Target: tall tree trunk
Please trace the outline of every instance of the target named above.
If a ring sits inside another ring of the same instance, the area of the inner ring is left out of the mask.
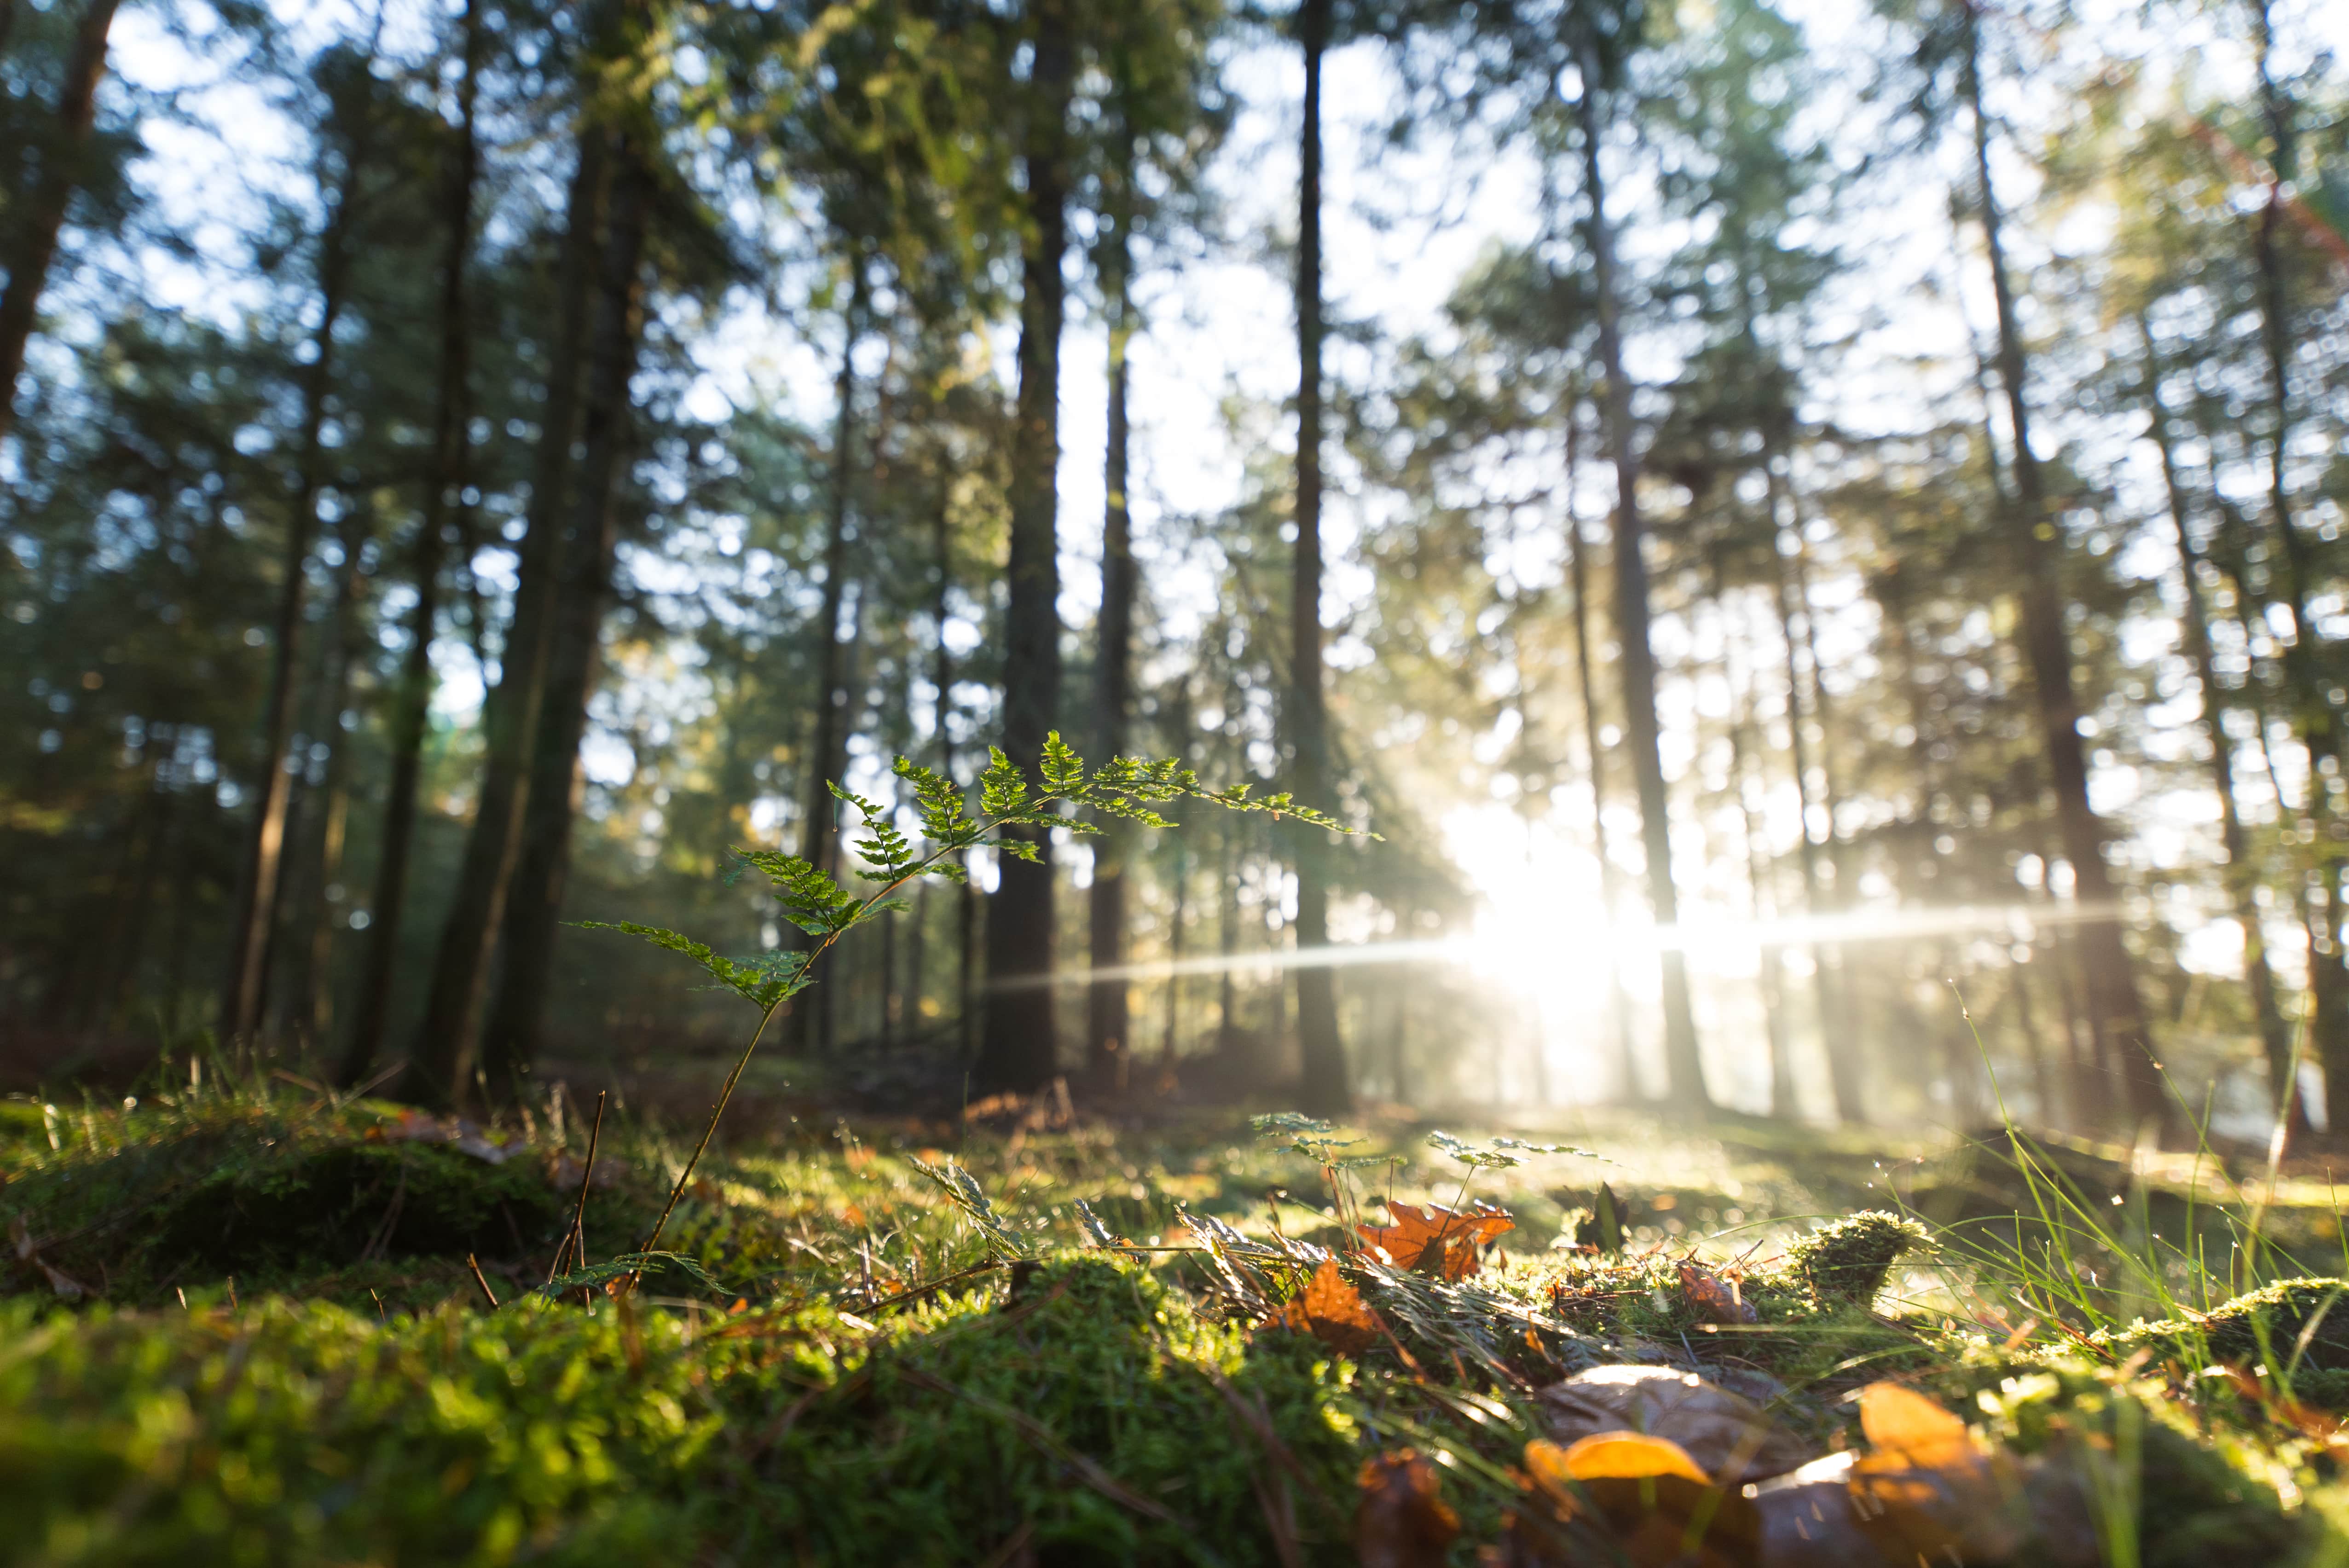
[[[868,285],[867,260],[854,244],[850,292],[843,317],[843,338],[835,375],[835,416],[823,553],[824,577],[818,613],[817,694],[803,792],[800,856],[827,874],[835,874],[839,862],[838,810],[828,790],[839,779],[845,738],[843,665],[851,647],[840,632],[848,583],[856,387],[854,356],[864,326]],[[833,954],[818,959],[818,991],[792,1009],[792,1040],[794,1049],[831,1053],[836,1026],[835,987],[824,983],[833,977]],[[793,939],[803,946],[813,939],[794,931]]]
[[[1785,548],[1784,479],[1774,459],[1764,467],[1773,536],[1773,593],[1785,654],[1785,697],[1792,766],[1797,788],[1806,913],[1816,920],[1831,908],[1819,836],[1814,827],[1814,771],[1806,727],[1821,698],[1806,583],[1799,600],[1805,625],[1801,647],[1812,651],[1812,667],[1807,703],[1795,624],[1795,597],[1790,591],[1788,553]],[[1828,1065],[1831,1093],[1838,1121],[1860,1123],[1867,1119],[1854,1033],[1837,953],[1826,944],[1813,941],[1814,983],[1822,1046]],[[1826,811],[1828,840],[1833,838],[1831,805]]]
[[[1588,580],[1581,528],[1574,500],[1578,482],[1580,442],[1579,404],[1568,408],[1567,428],[1567,498],[1566,537],[1577,673],[1588,757],[1588,779],[1593,815],[1593,851],[1599,868],[1602,906],[1610,923],[1620,918],[1622,902],[1621,873],[1614,860],[1606,819],[1608,799],[1606,749],[1602,740],[1588,624]],[[1635,1104],[1644,1098],[1639,1075],[1630,1003],[1623,983],[1621,954],[1609,954],[1609,1016],[1621,1099]]]
[[[395,690],[390,738],[391,765],[357,1010],[338,1076],[346,1088],[357,1085],[372,1068],[386,1032],[406,897],[434,676],[431,656],[450,517],[460,508],[471,469],[470,314],[468,283],[479,159],[476,120],[481,26],[479,0],[468,0],[460,20],[462,73],[457,84],[458,121],[444,162],[438,356],[432,461],[408,572],[417,598],[409,618],[408,643]],[[557,338],[576,338],[567,315]],[[585,156],[577,178],[593,173]]]
[[[2313,550],[2293,512],[2288,470],[2289,443],[2294,421],[2289,377],[2292,340],[2292,295],[2278,240],[2285,220],[2284,185],[2296,163],[2296,132],[2291,103],[2271,72],[2272,19],[2269,0],[2254,0],[2255,55],[2261,117],[2271,143],[2269,188],[2253,233],[2271,428],[2268,448],[2269,523],[2283,559],[2292,637],[2284,651],[2294,725],[2309,755],[2309,810],[2325,907],[2309,957],[2313,1012],[2310,1033],[2324,1077],[2328,1128],[2349,1128],[2349,954],[2343,938],[2344,882],[2341,854],[2333,845],[2341,807],[2335,794],[2344,754],[2342,715],[2333,693],[2336,684],[2323,669],[2310,605],[2319,573]]]
[[[1675,938],[1660,954],[1668,1099],[1676,1113],[1702,1117],[1709,1109],[1683,951],[1677,944],[1678,902],[1671,864],[1668,792],[1661,762],[1643,529],[1637,499],[1638,462],[1629,384],[1623,363],[1618,280],[1601,160],[1600,72],[1595,45],[1585,41],[1581,61],[1582,86],[1578,106],[1583,144],[1601,366],[1607,382],[1602,409],[1606,444],[1618,479],[1615,525],[1616,614],[1627,736],[1641,818],[1649,896],[1656,925]]]
[[[308,562],[319,521],[318,502],[326,458],[322,437],[334,361],[334,336],[346,300],[349,272],[351,232],[367,165],[367,128],[361,126],[351,141],[341,187],[321,231],[317,272],[321,312],[312,357],[302,377],[303,419],[298,449],[296,490],[288,514],[280,588],[272,633],[273,660],[264,714],[264,741],[253,830],[244,858],[219,1026],[223,1041],[249,1040],[262,1023],[269,939],[275,923],[292,779],[286,765],[296,707],[296,671]]]
[[[347,825],[353,736],[341,723],[350,701],[352,671],[361,657],[371,625],[363,614],[367,576],[363,560],[376,532],[374,509],[364,505],[353,514],[342,545],[345,554],[330,624],[336,633],[320,681],[320,698],[312,734],[326,738],[329,749],[317,795],[316,840],[311,854],[306,908],[287,936],[307,932],[296,985],[287,1003],[307,1052],[324,1050],[333,1026],[334,957],[339,923],[336,916]]]
[[[94,127],[97,90],[104,72],[110,28],[119,0],[89,0],[78,25],[61,79],[53,135],[40,160],[22,212],[9,215],[16,242],[6,249],[7,282],[0,295],[0,443],[13,430],[15,394],[37,310],[70,200],[83,180]]]
[[[2119,919],[2116,893],[2105,856],[2106,828],[2090,803],[2061,574],[2064,553],[2059,521],[2045,494],[2042,469],[2031,443],[2025,353],[2003,247],[2002,218],[1991,173],[1989,123],[1982,104],[1979,13],[1969,0],[1966,5],[1961,84],[1972,121],[1978,216],[1983,232],[1997,315],[1997,367],[2009,414],[2015,499],[2011,532],[2018,559],[2023,643],[2033,682],[2042,742],[2055,800],[2057,825],[2065,857],[2074,868],[2075,903],[2085,914],[2076,930],[2087,1016],[2100,1049],[2120,1064],[2127,1102],[2120,1109],[2128,1127],[2174,1120],[2175,1108],[2156,1058]]]
[[[655,179],[647,150],[631,140],[621,148],[614,177],[610,216],[602,253],[583,416],[580,479],[565,538],[544,696],[533,740],[512,895],[503,917],[503,979],[481,1043],[482,1071],[493,1096],[509,1096],[539,1053],[556,934],[567,877],[572,830],[581,790],[580,748],[601,665],[601,629],[610,594],[620,508],[632,446],[631,387],[639,358],[646,241]]]
[[[2192,529],[2160,385],[2162,371],[2150,325],[2140,317],[2137,325],[2147,357],[2146,397],[2178,552],[2185,609],[2180,630],[2198,678],[2201,723],[2209,748],[2212,782],[2220,810],[2221,845],[2227,860],[2222,875],[2244,940],[2244,969],[2269,1078],[2271,1096],[2280,1104],[2290,1085],[2292,1046],[2267,954],[2263,919],[2256,897],[2258,876],[2236,797],[2234,745],[2225,725],[2225,703],[2218,679],[2200,573],[2203,556]],[[2307,1130],[2306,1108],[2293,1096],[2292,1130]]]
[[[1295,511],[1296,539],[1291,603],[1290,690],[1286,715],[1295,793],[1303,802],[1326,810],[1330,803],[1320,599],[1322,584],[1323,310],[1321,294],[1321,75],[1331,22],[1331,0],[1301,0],[1297,23],[1306,67],[1300,144],[1299,234],[1296,283],[1299,377]],[[1324,831],[1301,823],[1292,829],[1297,906],[1294,944],[1300,961],[1294,971],[1301,1067],[1300,1104],[1311,1114],[1340,1117],[1351,1105],[1347,1060],[1339,1031],[1332,970],[1316,958],[1328,945],[1327,913],[1330,847]]]
[[[955,779],[955,746],[952,733],[954,665],[947,636],[953,570],[950,531],[951,480],[942,483],[932,520],[932,543],[936,574],[933,604],[935,722],[938,772],[950,781]],[[967,1067],[973,1062],[977,1013],[974,997],[978,895],[969,880],[969,857],[966,851],[957,858],[962,875],[957,879],[955,894],[957,1059]]]
[[[529,774],[529,754],[545,693],[556,591],[575,441],[579,434],[582,367],[614,151],[612,132],[594,122],[583,128],[568,200],[547,387],[512,614],[502,653],[499,682],[485,699],[482,719],[486,748],[475,814],[438,949],[425,1006],[398,1092],[427,1104],[447,1104],[470,1077],[490,965],[516,861]]]
[[[1758,926],[1765,925],[1777,916],[1775,860],[1768,851],[1764,825],[1751,796],[1751,764],[1758,750],[1751,703],[1751,683],[1737,656],[1738,637],[1723,615],[1724,677],[1731,703],[1731,784],[1739,807],[1742,844],[1749,889],[1749,918]],[[1783,945],[1772,941],[1759,947],[1757,983],[1764,1011],[1768,1057],[1770,1116],[1792,1121],[1800,1116],[1785,1010],[1785,956]],[[1726,597],[1716,563],[1714,594],[1716,604],[1724,604]]]
[[[1039,0],[1023,152],[1026,183],[1018,385],[1008,496],[1009,531],[1005,640],[1003,727],[1006,752],[1031,776],[1056,717],[1061,676],[1057,524],[1058,404],[1065,288],[1062,268],[1067,242],[1067,121],[1073,84],[1074,47],[1066,0]],[[988,988],[976,1078],[984,1090],[1028,1092],[1042,1088],[1059,1071],[1054,990],[1054,869],[1050,835],[1030,834],[1038,860],[998,854],[998,882],[986,920]]]
[[[1138,572],[1132,550],[1129,503],[1128,345],[1131,334],[1128,289],[1131,252],[1123,214],[1100,269],[1107,300],[1108,367],[1104,527],[1095,690],[1096,748],[1102,761],[1127,750],[1132,692],[1132,649]],[[1126,864],[1134,838],[1128,824],[1113,818],[1092,841],[1094,861],[1088,908],[1091,963],[1096,971],[1121,971],[1126,961]],[[1121,973],[1094,978],[1088,990],[1088,1067],[1096,1082],[1106,1087],[1120,1078],[1119,1066],[1131,1058],[1130,983]]]

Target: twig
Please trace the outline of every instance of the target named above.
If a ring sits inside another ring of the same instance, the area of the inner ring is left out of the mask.
[[[926,1284],[912,1288],[869,1306],[867,1310],[873,1315],[909,1304],[917,1299],[929,1295],[964,1280],[999,1269],[1002,1265],[992,1259],[956,1272]]]
[[[566,1233],[548,1274],[546,1283],[551,1284],[562,1271],[565,1259],[575,1252],[580,1267],[585,1265],[584,1252],[584,1212],[597,1156],[601,1124],[609,1090],[599,1091],[585,1161],[582,1173],[575,1207],[574,1224]]]
[[[466,1260],[468,1266],[488,1305],[492,1310],[496,1310],[500,1305],[479,1264],[475,1255],[469,1253]]]

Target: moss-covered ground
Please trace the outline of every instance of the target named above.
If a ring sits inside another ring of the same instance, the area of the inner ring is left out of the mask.
[[[1501,1535],[1546,1383],[1622,1360],[1687,1367],[1751,1394],[1820,1452],[1856,1442],[1855,1391],[1886,1377],[1926,1391],[2017,1454],[2085,1445],[2120,1488],[2105,1557],[2147,1564],[2349,1561],[2349,1490],[2326,1415],[2349,1395],[2349,1309],[2306,1283],[2219,1311],[2211,1242],[2249,1237],[2235,1175],[2093,1150],[1873,1146],[1744,1124],[1671,1132],[1628,1119],[1573,1130],[1589,1154],[1516,1152],[1464,1189],[1515,1218],[1472,1273],[1360,1253],[1350,1222],[1388,1223],[1386,1203],[1462,1202],[1464,1166],[1405,1121],[1374,1121],[1345,1152],[1393,1158],[1333,1174],[1226,1114],[1154,1122],[857,1123],[740,1127],[700,1171],[661,1243],[693,1264],[648,1274],[637,1292],[538,1293],[573,1216],[587,1137],[578,1109],[546,1100],[492,1129],[459,1128],[267,1079],[124,1105],[0,1103],[0,1207],[10,1227],[0,1313],[0,1563],[1351,1563],[1361,1466],[1403,1447],[1435,1457],[1462,1564]],[[679,1131],[613,1112],[583,1213],[590,1263],[639,1243],[688,1147]],[[1356,1342],[1268,1324],[1306,1284],[1315,1247],[1338,1248],[1378,1327]],[[2319,1193],[2277,1189],[2259,1212],[2266,1274],[2323,1272],[2333,1212]],[[995,1239],[923,1167],[967,1170],[1001,1223]],[[1622,1220],[1621,1251],[1586,1247],[1602,1206]]]

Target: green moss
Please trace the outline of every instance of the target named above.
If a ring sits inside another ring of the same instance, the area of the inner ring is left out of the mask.
[[[1928,1233],[1918,1222],[1879,1211],[1864,1211],[1841,1218],[1802,1237],[1789,1247],[1787,1267],[1823,1303],[1840,1303],[1867,1307],[1880,1291],[1892,1264],[1902,1253],[1925,1243]]]
[[[2199,1318],[2139,1323],[2094,1336],[2100,1348],[2119,1358],[2148,1347],[2165,1358],[2293,1370],[2295,1396],[2304,1398],[2300,1379],[2314,1374],[2349,1373],[2349,1279],[2308,1278],[2282,1281],[2234,1298]],[[2313,1378],[2308,1387],[2336,1401],[2343,1389],[2329,1379]]]

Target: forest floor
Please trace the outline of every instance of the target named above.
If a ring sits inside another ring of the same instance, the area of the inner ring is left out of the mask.
[[[2337,1213],[2320,1162],[2269,1185],[2263,1163],[2008,1139],[1906,1141],[1733,1121],[1690,1130],[1625,1114],[1506,1138],[1386,1111],[1346,1130],[1204,1110],[1120,1125],[1049,1098],[944,1121],[746,1117],[698,1171],[653,1256],[617,1264],[647,1235],[698,1129],[607,1109],[585,1181],[592,1110],[558,1096],[483,1128],[254,1072],[113,1102],[0,1100],[0,1202],[10,1233],[0,1313],[0,1563],[1245,1563],[2168,1564],[2349,1563],[2349,1312]],[[577,1214],[586,1263],[545,1288]],[[2241,1304],[2239,1285],[2307,1275]]]

